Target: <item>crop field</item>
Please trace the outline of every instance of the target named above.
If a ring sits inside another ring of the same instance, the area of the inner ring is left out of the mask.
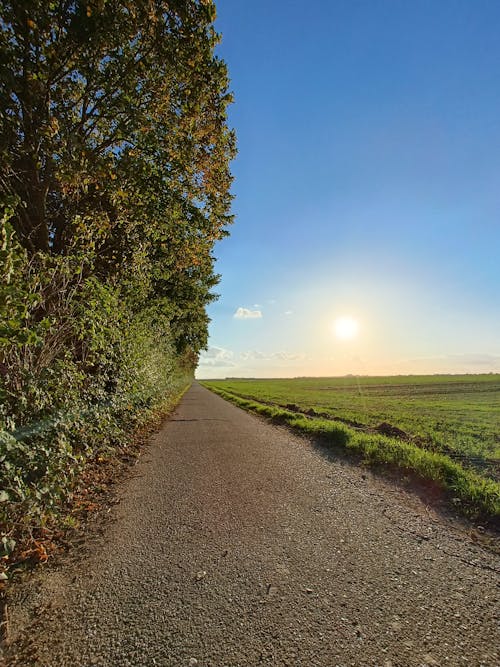
[[[500,468],[500,374],[488,375],[363,377],[277,379],[262,380],[244,379],[211,380],[203,382],[207,387],[222,390],[238,397],[304,414],[312,418],[328,419],[343,423],[358,432],[384,435],[411,443],[428,451],[445,454],[475,469],[483,475],[498,480]]]

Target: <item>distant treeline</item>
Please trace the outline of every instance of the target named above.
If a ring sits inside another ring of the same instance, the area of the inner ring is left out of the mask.
[[[207,343],[207,306],[218,279],[213,270],[212,248],[231,221],[229,163],[235,152],[235,139],[226,122],[226,106],[231,102],[226,65],[213,54],[219,38],[213,27],[215,8],[211,0],[0,0],[0,175],[1,213],[0,264],[0,519],[4,538],[20,518],[36,512],[42,517],[69,493],[78,467],[103,448],[111,446],[164,400],[181,391],[192,377],[199,351]],[[14,548],[10,538],[2,541],[4,551]]]

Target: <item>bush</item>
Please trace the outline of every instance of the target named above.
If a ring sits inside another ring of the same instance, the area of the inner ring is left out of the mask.
[[[191,381],[200,350],[208,343],[207,305],[215,298],[212,290],[217,283],[212,250],[232,220],[229,163],[235,153],[234,133],[227,126],[226,108],[231,101],[226,65],[214,53],[219,38],[214,29],[215,9],[212,0],[109,2],[93,3],[91,10],[83,3],[22,2],[6,0],[2,3],[0,82],[0,459],[0,537],[9,540],[20,525],[40,525],[69,499],[80,470],[96,454],[125,441],[132,430]]]

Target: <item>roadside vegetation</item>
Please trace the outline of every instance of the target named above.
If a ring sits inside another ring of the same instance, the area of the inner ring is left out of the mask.
[[[500,517],[499,451],[498,412],[500,400],[500,375],[479,376],[433,376],[385,378],[310,378],[287,380],[244,380],[204,381],[203,385],[239,406],[322,440],[326,446],[341,448],[360,456],[365,463],[372,465],[387,465],[410,471],[448,491],[455,506],[468,515],[498,521]]]
[[[224,236],[231,220],[229,163],[234,154],[234,137],[226,123],[226,107],[231,101],[225,64],[213,54],[219,38],[212,27],[216,9],[210,0],[141,0],[54,2],[26,0],[1,0],[0,121],[0,579],[7,576],[1,567],[33,551],[49,525],[62,520],[87,465],[110,458],[146,420],[170,407],[192,379],[199,352],[207,343],[207,303],[214,299],[213,243]]]

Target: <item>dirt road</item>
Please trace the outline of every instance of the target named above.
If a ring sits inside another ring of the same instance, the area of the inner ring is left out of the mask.
[[[10,610],[12,639],[29,638],[31,657],[25,652],[16,664],[54,666],[159,667],[257,667],[261,665],[318,667],[357,666],[406,667],[432,665],[500,666],[498,618],[500,560],[473,541],[461,526],[446,523],[416,497],[343,460],[333,460],[311,444],[234,407],[195,383],[163,430],[155,436],[130,477],[119,490],[120,501],[102,536],[92,541],[86,556],[39,575]]]

